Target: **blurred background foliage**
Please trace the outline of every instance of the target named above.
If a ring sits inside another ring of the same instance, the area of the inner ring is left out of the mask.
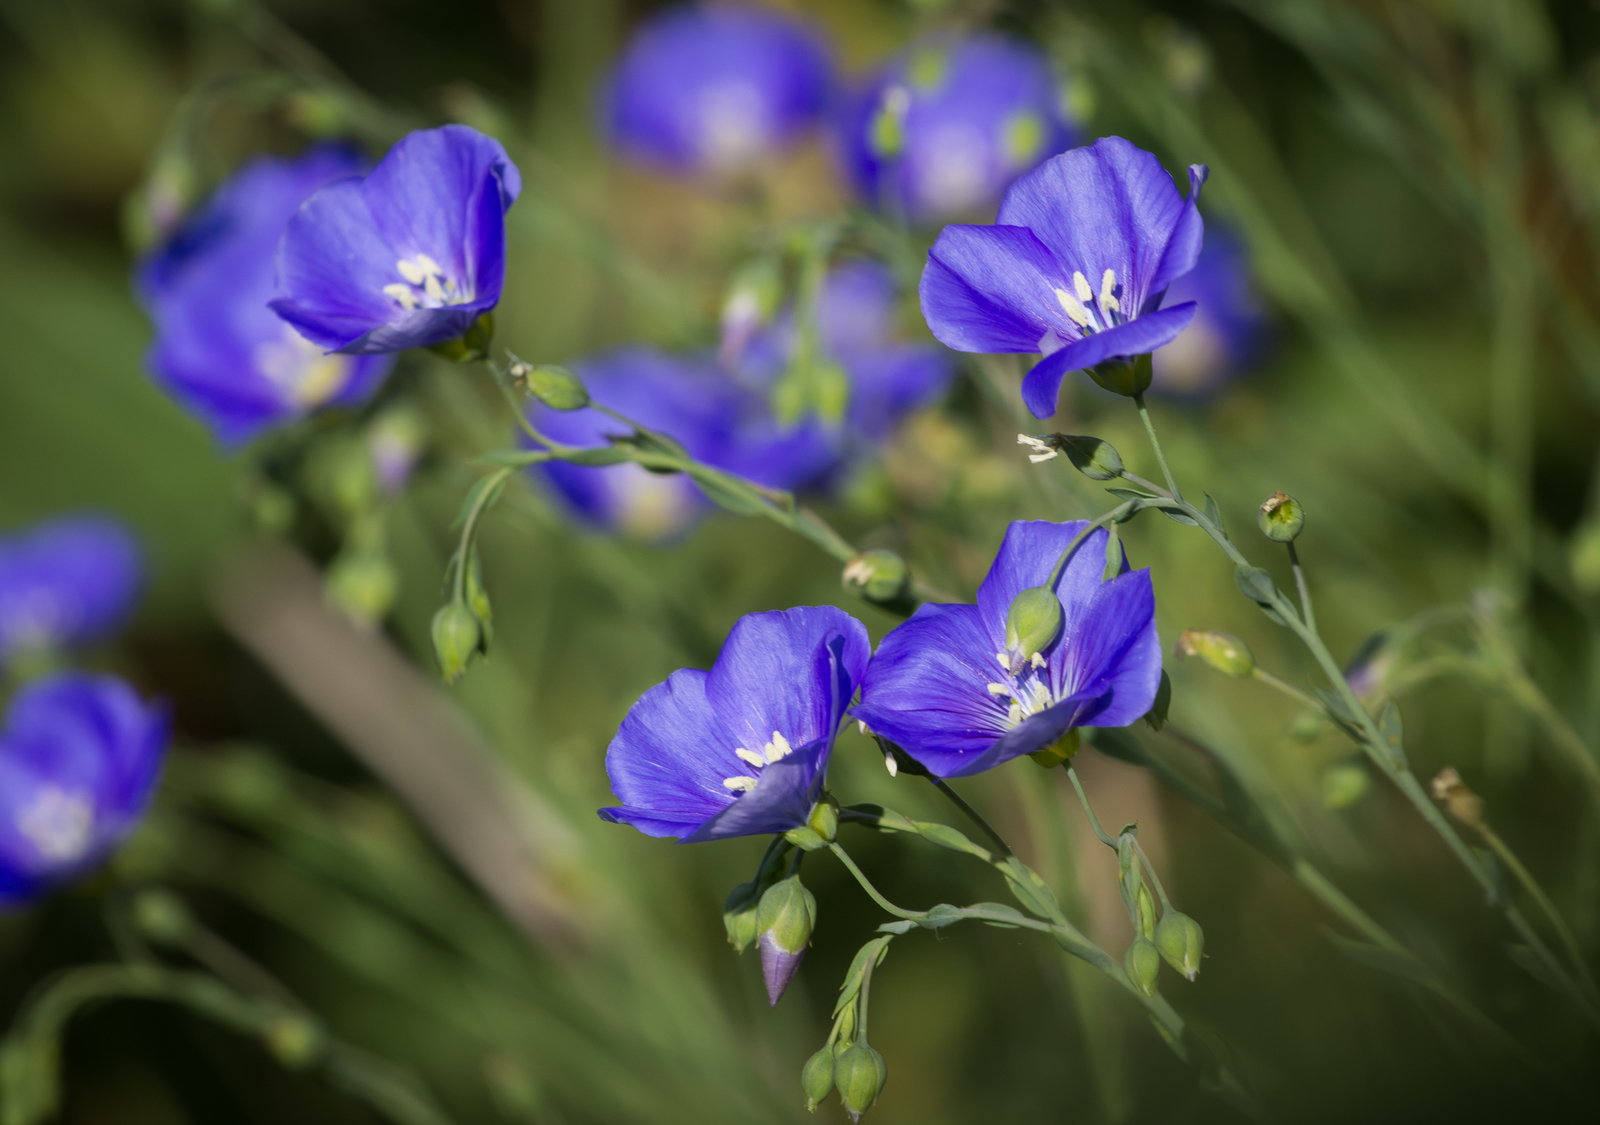
[[[219,1022],[188,1007],[134,1001],[95,1007],[73,1024],[60,1057],[68,1122],[373,1121],[359,1059],[383,1058],[423,1083],[411,1119],[554,1122],[800,1120],[799,1065],[824,1036],[836,981],[879,917],[837,866],[807,867],[822,923],[789,999],[768,1012],[752,956],[734,958],[717,923],[723,894],[755,869],[757,842],[680,849],[599,823],[605,745],[637,694],[683,664],[706,666],[741,613],[836,600],[881,636],[895,619],[841,591],[834,562],[775,526],[719,515],[667,548],[629,545],[572,527],[538,491],[516,485],[485,527],[484,568],[496,610],[496,650],[452,689],[434,688],[427,636],[471,456],[507,441],[495,401],[466,369],[408,353],[386,394],[425,405],[435,438],[426,468],[386,519],[402,591],[385,633],[430,679],[383,662],[384,642],[358,635],[331,665],[306,594],[262,612],[313,623],[268,641],[232,591],[256,558],[252,459],[222,454],[142,373],[148,333],[126,279],[156,215],[194,200],[249,154],[338,133],[379,151],[409,127],[457,119],[503,139],[524,173],[497,341],[536,361],[567,361],[622,342],[709,346],[726,277],[766,226],[841,215],[849,202],[821,139],[764,168],[754,198],[671,182],[608,159],[594,132],[594,85],[646,3],[392,0],[0,0],[0,526],[67,508],[109,508],[136,526],[154,558],[154,591],[128,642],[96,658],[174,701],[180,739],[155,816],[110,872],[0,922],[0,1005],[14,1014],[44,976],[164,942],[168,964],[202,966],[245,989],[268,973],[353,1053],[321,1068],[282,1025]],[[1243,542],[1260,498],[1281,487],[1310,512],[1301,545],[1336,654],[1436,606],[1475,606],[1480,629],[1445,628],[1455,650],[1486,629],[1504,642],[1474,675],[1415,676],[1398,688],[1417,774],[1454,765],[1487,800],[1491,821],[1563,908],[1589,960],[1600,945],[1600,817],[1554,727],[1591,758],[1600,730],[1600,513],[1593,491],[1599,387],[1600,13],[1579,0],[1237,0],[1170,4],[817,0],[786,5],[822,26],[847,71],[858,74],[933,26],[994,24],[1044,44],[1060,67],[1086,135],[1127,135],[1176,167],[1210,163],[1205,214],[1244,239],[1276,336],[1270,355],[1212,400],[1156,407],[1179,477],[1209,490]],[[1171,661],[1174,722],[1207,738],[1245,782],[1276,831],[1521,1046],[1513,1050],[1414,983],[1343,956],[1328,931],[1354,936],[1291,877],[1171,788],[1088,751],[1082,769],[1107,825],[1137,819],[1177,901],[1206,927],[1208,960],[1198,983],[1168,990],[1276,1118],[1466,1119],[1592,1104],[1595,1033],[1505,955],[1506,929],[1438,841],[1339,734],[1258,685]],[[902,939],[875,981],[874,1032],[891,1072],[875,1121],[1231,1120],[1170,1055],[1133,1007],[1043,942],[984,928]],[[928,583],[970,594],[1010,519],[1091,516],[1106,500],[1060,462],[1031,467],[1016,447],[1019,366],[973,360],[943,406],[916,417],[826,513],[856,543],[896,547]],[[1095,936],[1120,947],[1114,882],[1059,777],[1020,761],[964,786]],[[1284,680],[1312,683],[1306,658],[1236,593],[1227,562],[1187,529],[1151,516],[1124,529],[1130,556],[1153,569],[1163,638],[1194,627],[1235,631]],[[340,699],[416,704],[445,694],[471,719],[428,747],[441,777],[477,778],[516,840],[514,861],[466,857],[440,818],[384,757],[382,732]],[[892,837],[851,844],[890,898],[912,904],[997,898],[990,880]],[[889,779],[872,744],[849,732],[835,757],[833,791],[944,820],[916,779]],[[1151,476],[1132,410],[1072,379],[1055,428],[1102,435]],[[199,921],[162,930],[147,887],[175,891]],[[1193,753],[1172,738],[1139,732],[1149,751],[1199,780]],[[325,563],[337,542],[314,511],[297,525],[300,544]]]

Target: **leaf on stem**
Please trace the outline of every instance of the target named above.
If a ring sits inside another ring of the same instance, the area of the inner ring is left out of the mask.
[[[1274,605],[1275,598],[1280,597],[1275,584],[1269,573],[1265,569],[1241,563],[1236,568],[1236,582],[1241,592],[1255,601],[1262,610],[1277,624],[1286,625],[1286,622]]]
[[[1107,528],[1108,534],[1105,550],[1105,559],[1102,582],[1109,582],[1123,573],[1124,557],[1116,524],[1114,523]]]
[[[925,929],[936,930],[963,920],[964,914],[961,909],[950,904],[940,903],[931,908],[918,920],[918,924]]]
[[[840,994],[832,1013],[835,1018],[858,995],[869,960],[874,965],[881,964],[886,955],[892,935],[871,940],[864,944],[855,955],[840,987]],[[907,929],[914,928],[914,923],[907,920],[902,923],[888,923],[893,926],[903,926]]]
[[[981,918],[984,924],[1003,929],[1014,929],[1026,922],[1025,916],[1009,905],[998,903],[983,902],[974,904],[966,909],[970,911],[981,910],[989,914],[997,914],[1009,919],[1015,918],[1016,922],[1004,921],[993,918]]]
[[[1402,769],[1408,768],[1408,762],[1403,746],[1403,730],[1400,709],[1395,699],[1391,697],[1386,700],[1379,719],[1379,728],[1384,740],[1385,746],[1395,765]]]
[[[1228,538],[1223,522],[1219,507],[1213,497],[1208,493],[1204,493],[1204,512],[1207,519],[1223,534],[1224,538]]]

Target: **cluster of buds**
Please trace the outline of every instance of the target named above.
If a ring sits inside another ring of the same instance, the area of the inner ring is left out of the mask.
[[[1136,839],[1136,827],[1129,825],[1118,838],[1119,888],[1135,929],[1135,936],[1124,954],[1124,969],[1135,988],[1146,997],[1155,995],[1161,960],[1165,962],[1191,983],[1197,978],[1203,953],[1204,935],[1198,923],[1172,906],[1163,893],[1159,916],[1155,900],[1144,878],[1143,866]]]

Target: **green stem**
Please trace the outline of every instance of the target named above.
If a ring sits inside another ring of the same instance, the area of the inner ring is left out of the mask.
[[[1182,502],[1182,497],[1174,475],[1168,464],[1161,446],[1157,439],[1151,418],[1142,394],[1135,394],[1133,399],[1160,467],[1172,500]]]
[[[1172,909],[1172,905],[1153,864],[1135,835],[1133,839],[1133,845],[1135,850],[1142,862],[1156,890],[1158,898],[1164,911]]]
[[[929,775],[930,780],[938,790],[950,800],[989,837],[996,846],[1001,855],[1010,858],[1013,854],[1012,850],[989,823],[942,779],[935,778]]]
[[[1077,794],[1083,809],[1096,836],[1101,842],[1114,851],[1117,849],[1117,842],[1105,832],[1092,808],[1086,793],[1075,771],[1069,763],[1064,763],[1067,775]]]
[[[870,984],[877,957],[871,955],[864,964],[857,1008],[858,1043],[864,1046],[869,1046],[868,1027]]]
[[[829,843],[829,850],[834,853],[853,875],[861,886],[880,907],[900,918],[918,922],[926,916],[926,912],[909,911],[895,905],[881,895],[841,846],[836,843]]]
[[[1299,595],[1303,620],[1308,628],[1313,631],[1317,630],[1309,587],[1294,542],[1290,540],[1286,545]]]
[[[1484,840],[1499,859],[1511,872],[1524,889],[1540,908],[1557,934],[1582,981],[1592,995],[1595,990],[1595,982],[1586,964],[1579,945],[1563,917],[1535,879],[1501,837],[1486,824],[1481,829]]]
[[[1257,666],[1251,673],[1252,678],[1314,709],[1321,710],[1324,706],[1309,694]]]

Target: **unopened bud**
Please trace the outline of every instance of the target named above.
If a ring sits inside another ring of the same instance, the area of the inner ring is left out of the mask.
[[[530,395],[549,408],[559,411],[573,411],[589,406],[590,398],[585,386],[576,374],[567,368],[555,365],[530,366],[525,364],[515,364],[512,369],[513,378],[520,378]]]
[[[1168,907],[1155,928],[1153,943],[1162,958],[1178,972],[1191,982],[1197,977],[1203,952],[1204,937],[1200,926],[1193,918]]]
[[[1125,831],[1118,837],[1117,848],[1119,871],[1119,885],[1123,899],[1130,911],[1135,910],[1139,892],[1143,886],[1143,876],[1141,862],[1136,850],[1134,834]]]
[[[1135,987],[1143,996],[1150,997],[1155,994],[1161,955],[1154,943],[1142,935],[1137,935],[1129,946],[1124,956],[1124,968]]]
[[[478,653],[481,640],[481,631],[477,618],[466,606],[458,602],[451,602],[438,610],[431,623],[431,633],[435,654],[445,683],[452,683],[462,675],[471,659]]]
[[[1280,542],[1292,542],[1301,532],[1304,522],[1304,510],[1297,500],[1283,492],[1276,492],[1261,505],[1258,514],[1258,525],[1262,533],[1270,539]]]
[[[1362,799],[1370,788],[1370,777],[1366,769],[1358,762],[1347,762],[1334,765],[1324,772],[1320,780],[1322,802],[1327,809],[1340,810],[1352,807]]]
[[[1138,933],[1147,938],[1153,938],[1156,926],[1156,910],[1154,901],[1147,886],[1141,885],[1138,889],[1136,897],[1136,928]]]
[[[814,897],[797,876],[791,876],[770,887],[760,899],[757,917],[758,940],[764,978],[770,1003],[775,1006],[795,974],[807,948],[816,919],[816,905]]]
[[[875,548],[859,554],[845,566],[842,575],[843,584],[869,601],[876,603],[890,603],[905,597],[910,588],[910,576],[904,560],[894,551],[883,548]]]
[[[1196,656],[1213,669],[1232,677],[1248,677],[1254,672],[1255,664],[1252,652],[1243,640],[1231,634],[1216,631],[1186,630],[1179,637],[1175,647],[1175,655],[1180,658]]]
[[[875,1103],[885,1084],[887,1073],[886,1063],[880,1053],[865,1043],[857,1043],[839,1052],[834,1063],[834,1078],[843,1106],[853,1121],[859,1121],[861,1115]]]
[[[835,1061],[834,1050],[831,1045],[824,1047],[811,1056],[803,1066],[801,1078],[802,1090],[807,1100],[806,1109],[813,1112],[827,1097],[834,1087],[835,1077]]]
[[[295,1013],[284,1013],[273,1018],[266,1024],[261,1033],[266,1046],[279,1063],[291,1069],[301,1069],[313,1063],[321,1053],[325,1039],[320,1027],[309,1018]]]
[[[1089,369],[1090,376],[1099,386],[1111,392],[1129,397],[1141,394],[1148,389],[1152,381],[1153,367],[1150,354],[1145,354],[1129,359],[1110,360]]]
[[[782,278],[775,259],[764,256],[748,262],[733,275],[724,302],[721,317],[721,339],[717,358],[724,366],[731,367],[737,364],[758,329],[772,317],[782,298]]]
[[[1431,786],[1434,799],[1443,803],[1451,816],[1470,827],[1481,829],[1485,827],[1483,799],[1466,787],[1458,772],[1452,767],[1446,767],[1433,779]]]
[[[1041,586],[1024,589],[1016,596],[1009,609],[1006,628],[1006,642],[1012,673],[1020,673],[1023,666],[1055,639],[1062,627],[1063,613],[1059,598],[1051,588]]]
[[[187,942],[194,929],[194,920],[187,907],[178,897],[164,890],[147,890],[140,893],[133,902],[133,919],[140,932],[148,939],[161,945],[180,946]]]
[[[756,939],[759,898],[756,881],[739,884],[731,891],[725,901],[723,918],[729,942],[740,954]]]
[[[399,592],[400,576],[394,564],[383,554],[373,551],[343,552],[330,567],[325,578],[325,587],[330,600],[360,625],[371,626],[382,620],[392,607]]]
[[[911,102],[911,92],[904,86],[897,83],[887,87],[883,92],[880,102],[869,122],[867,141],[869,149],[880,161],[898,157],[905,147],[904,126]]]

